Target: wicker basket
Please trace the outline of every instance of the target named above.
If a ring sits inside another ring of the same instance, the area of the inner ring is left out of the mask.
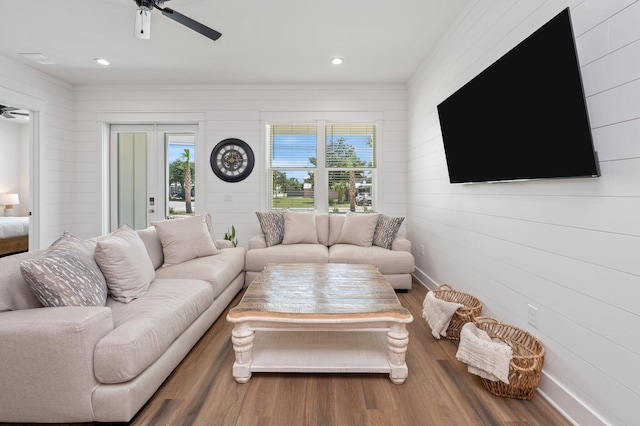
[[[488,391],[496,396],[528,400],[532,398],[539,384],[546,350],[540,341],[529,333],[514,326],[504,324],[494,318],[488,317],[478,317],[473,321],[477,327],[487,332],[491,338],[498,338],[507,344],[512,348],[513,356],[509,369],[509,384],[499,381],[493,381],[481,378],[483,384]]]
[[[434,292],[434,296],[439,299],[450,302],[459,303],[465,305],[457,310],[452,317],[446,332],[446,339],[459,340],[460,336],[460,331],[466,322],[472,322],[474,318],[481,315],[482,307],[481,301],[469,294],[457,291],[447,284],[441,284]]]

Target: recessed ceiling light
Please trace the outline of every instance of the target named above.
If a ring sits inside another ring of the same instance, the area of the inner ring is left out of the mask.
[[[95,58],[95,60],[98,64],[102,65],[107,66],[110,64],[106,59],[102,58]]]
[[[331,63],[334,65],[339,65],[343,63],[343,59],[338,57],[336,57],[331,59]]]

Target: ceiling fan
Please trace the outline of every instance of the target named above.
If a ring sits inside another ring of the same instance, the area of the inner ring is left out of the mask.
[[[161,11],[163,15],[215,41],[221,37],[221,33],[206,26],[182,14],[167,7],[162,7],[167,0],[134,0],[138,7],[136,14],[135,37],[140,38],[148,39],[150,35],[150,18],[149,14],[152,9],[155,8]]]
[[[21,116],[28,117],[29,115],[30,114],[24,112],[20,112],[18,111],[23,111],[18,108],[13,107],[9,106],[0,105],[0,116],[1,116],[8,119],[13,119],[18,118],[15,116]]]

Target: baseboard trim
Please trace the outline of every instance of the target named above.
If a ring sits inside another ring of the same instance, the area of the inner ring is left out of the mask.
[[[559,382],[550,375],[546,373],[543,369],[540,383],[537,392],[551,404],[571,422],[575,425],[602,426],[611,424],[603,419],[590,409],[571,392]]]
[[[572,393],[568,390],[559,382],[549,375],[543,369],[540,383],[537,392],[553,406],[569,421],[575,425],[601,426],[609,424],[591,410]],[[439,284],[423,271],[418,268],[416,268],[413,274],[414,279],[429,290],[435,290]]]
[[[438,284],[425,273],[418,268],[415,268],[414,273],[412,274],[415,279],[422,285],[428,289],[431,290],[435,290],[438,286]]]

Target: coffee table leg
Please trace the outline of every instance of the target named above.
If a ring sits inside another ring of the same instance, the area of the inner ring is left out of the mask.
[[[235,361],[233,365],[233,375],[238,383],[247,383],[251,377],[251,372],[250,368],[252,359],[252,349],[255,332],[251,330],[248,324],[240,322],[242,323],[236,323],[232,331],[232,341],[235,354]]]
[[[387,332],[388,352],[390,371],[389,377],[394,384],[403,384],[408,375],[408,368],[405,361],[405,356],[407,349],[409,339],[405,324],[394,324],[389,332]]]

